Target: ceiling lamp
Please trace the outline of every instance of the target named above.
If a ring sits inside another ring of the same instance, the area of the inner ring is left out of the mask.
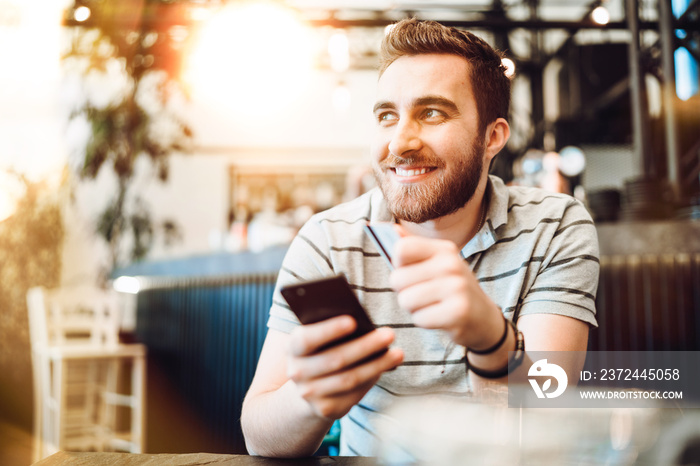
[[[503,58],[502,60],[502,64],[505,68],[505,75],[509,78],[511,78],[515,73],[515,64],[513,60],[509,58]]]
[[[78,22],[83,22],[87,20],[91,15],[91,10],[86,6],[80,6],[74,9],[73,15],[74,19]]]
[[[605,6],[600,5],[593,10],[590,15],[592,20],[596,23],[602,25],[607,25],[610,21],[610,16],[609,12]]]
[[[329,38],[328,45],[328,51],[330,58],[331,68],[335,71],[341,73],[348,70],[350,61],[349,52],[349,43],[347,35],[344,31],[337,31]]]

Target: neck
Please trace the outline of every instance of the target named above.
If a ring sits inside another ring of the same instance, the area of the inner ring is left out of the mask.
[[[487,209],[485,196],[486,178],[479,185],[473,196],[465,206],[453,213],[430,221],[418,224],[404,221],[399,222],[408,233],[420,236],[449,240],[453,242],[461,249],[474,237],[481,225]]]

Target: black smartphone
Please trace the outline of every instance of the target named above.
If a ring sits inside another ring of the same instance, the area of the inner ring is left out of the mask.
[[[312,324],[338,315],[349,315],[354,318],[357,323],[357,328],[351,335],[333,342],[330,346],[336,345],[353,339],[363,335],[373,330],[375,326],[360,303],[355,294],[349,285],[345,276],[343,274],[281,287],[281,293],[302,324]]]

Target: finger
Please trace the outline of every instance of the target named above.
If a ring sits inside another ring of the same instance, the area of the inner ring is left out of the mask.
[[[465,288],[462,283],[463,277],[451,275],[446,277],[435,277],[400,289],[397,294],[397,300],[400,307],[410,312],[414,312],[428,306],[436,303],[455,293],[463,292]]]
[[[349,393],[364,387],[369,383],[375,381],[382,373],[395,368],[403,361],[403,350],[396,348],[391,348],[384,354],[374,359],[368,361],[362,364],[356,365],[346,370],[324,377],[314,379],[298,384],[301,395],[306,399],[310,400],[341,395]]]
[[[399,239],[394,246],[394,255],[392,258],[396,267],[399,267],[424,261],[439,253],[459,254],[455,244],[450,241],[426,238],[417,236],[407,236]]]
[[[354,340],[329,348],[316,354],[290,361],[288,369],[288,376],[296,382],[320,377],[342,371],[375,354],[386,349],[394,341],[395,335],[390,328],[379,328]]]
[[[393,270],[390,276],[390,285],[394,290],[399,291],[416,284],[423,282],[453,275],[463,275],[469,270],[461,257],[457,254],[447,251],[443,251],[427,259],[420,262],[404,265]]]
[[[460,310],[466,309],[466,300],[463,296],[453,295],[453,296],[422,308],[412,313],[412,318],[413,322],[417,327],[429,329],[442,329],[450,332],[461,326],[462,316],[459,314]]]
[[[298,326],[290,333],[290,353],[294,356],[307,356],[316,352],[321,348],[343,337],[351,334],[356,329],[356,321],[351,317],[346,315],[342,315],[325,320],[317,323]]]
[[[458,308],[457,305],[451,303],[447,300],[428,306],[417,311],[412,314],[412,319],[416,327],[433,330],[439,330],[443,331],[449,336],[452,341],[461,345],[469,346],[465,343],[473,331],[468,325],[463,315],[455,314],[454,310]]]
[[[353,392],[334,395],[311,399],[307,399],[316,413],[320,416],[330,420],[338,419],[344,416],[353,406],[359,402],[378,380],[380,376],[377,376],[361,386]]]

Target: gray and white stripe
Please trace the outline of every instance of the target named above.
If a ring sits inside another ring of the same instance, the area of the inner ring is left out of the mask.
[[[390,269],[361,229],[366,222],[393,221],[380,191],[375,189],[358,198],[316,215],[303,227],[290,246],[279,274],[268,326],[288,333],[298,322],[279,293],[282,285],[344,273],[375,324],[393,328],[396,333],[395,345],[405,350],[405,361],[397,370],[384,374],[379,382],[341,422],[341,455],[372,455],[375,451],[374,420],[395,398],[435,394],[468,396],[470,391],[463,365],[463,348],[450,346],[450,339],[443,332],[418,328],[412,322],[410,314],[399,307],[389,283]],[[479,232],[461,251],[484,290],[510,319],[529,314],[548,313],[569,316],[595,326],[595,295],[599,270],[597,236],[591,217],[583,205],[572,197],[527,187],[508,187],[498,178],[492,176],[489,181],[487,221]]]

